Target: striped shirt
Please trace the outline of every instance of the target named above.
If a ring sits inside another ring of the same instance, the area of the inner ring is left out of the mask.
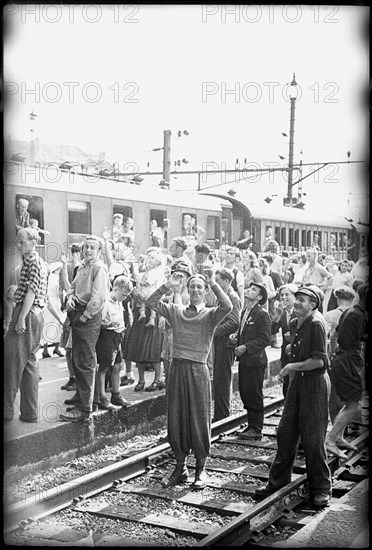
[[[47,264],[42,260],[37,252],[23,255],[23,262],[20,273],[18,285],[14,295],[14,301],[17,303],[23,303],[29,288],[35,294],[34,305],[41,307],[45,306],[47,299],[47,289],[49,274],[49,269]]]

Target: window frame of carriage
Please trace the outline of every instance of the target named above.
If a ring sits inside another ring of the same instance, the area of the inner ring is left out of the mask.
[[[19,199],[26,199],[29,203],[28,207],[28,211],[30,219],[37,219],[38,223],[40,229],[44,229],[44,198],[40,195],[29,195],[22,193],[17,193],[15,199],[15,213],[17,210],[17,204]],[[39,233],[40,239],[38,246],[45,247],[45,238],[43,233]]]

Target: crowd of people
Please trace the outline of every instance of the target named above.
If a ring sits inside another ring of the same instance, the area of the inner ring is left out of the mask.
[[[239,391],[247,416],[247,427],[239,434],[243,439],[260,440],[263,428],[263,381],[268,362],[266,347],[279,348],[285,405],[278,431],[278,452],[271,469],[268,484],[257,496],[267,496],[290,481],[295,455],[300,439],[304,449],[310,491],[315,504],[324,506],[331,496],[331,480],[326,452],[345,458],[342,448],[350,447],[344,437],[346,427],[360,415],[360,401],[362,396],[367,328],[368,256],[353,265],[349,260],[336,261],[332,256],[322,257],[316,247],[290,257],[272,238],[268,239],[263,251],[257,255],[249,246],[249,235],[245,236],[244,247],[226,246],[220,250],[212,250],[206,242],[196,242],[184,236],[174,238],[167,249],[152,227],[152,245],[138,258],[133,253],[135,238],[132,219],[116,214],[112,230],[103,227],[101,235],[87,235],[82,243],[76,243],[58,261],[48,265],[35,250],[41,236],[24,214],[17,218],[16,242],[22,261],[13,272],[5,294],[5,334],[4,417],[7,422],[13,421],[15,396],[20,389],[20,421],[38,422],[38,394],[39,372],[36,352],[43,345],[43,357],[49,357],[48,346],[52,345],[57,356],[64,348],[70,379],[60,389],[76,393],[64,403],[69,406],[61,416],[61,421],[87,421],[96,409],[110,410],[131,404],[120,395],[120,387],[131,386],[135,392],[166,390],[168,412],[167,437],[176,457],[177,467],[163,486],[171,487],[187,479],[186,458],[192,450],[196,459],[195,489],[205,487],[205,468],[211,441],[211,423],[231,415],[233,363],[238,360]],[[153,381],[145,388],[145,370],[154,371]],[[332,431],[326,436],[329,414],[333,423]]]

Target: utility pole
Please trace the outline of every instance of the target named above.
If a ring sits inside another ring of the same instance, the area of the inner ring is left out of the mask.
[[[297,97],[297,84],[295,78],[295,74],[293,74],[293,79],[290,85],[288,90],[288,94],[290,98],[290,120],[289,143],[289,150],[288,173],[288,184],[287,197],[284,198],[283,201],[284,206],[292,206],[297,204],[297,198],[293,198],[292,188],[293,186],[293,167],[294,145],[294,133],[295,111],[295,104]]]
[[[164,132],[164,136],[163,159],[163,180],[165,180],[170,186],[170,172],[171,162],[170,157],[171,149],[170,145],[171,135],[171,131],[169,130],[165,130]]]

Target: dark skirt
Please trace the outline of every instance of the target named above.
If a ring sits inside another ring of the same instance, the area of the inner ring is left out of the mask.
[[[162,339],[162,335],[159,330],[158,325],[158,316],[155,317],[155,327],[147,327],[145,326],[149,319],[151,310],[146,307],[146,319],[139,321],[139,309],[135,307],[133,324],[125,336],[122,348],[124,359],[138,363],[155,363],[161,361]]]

